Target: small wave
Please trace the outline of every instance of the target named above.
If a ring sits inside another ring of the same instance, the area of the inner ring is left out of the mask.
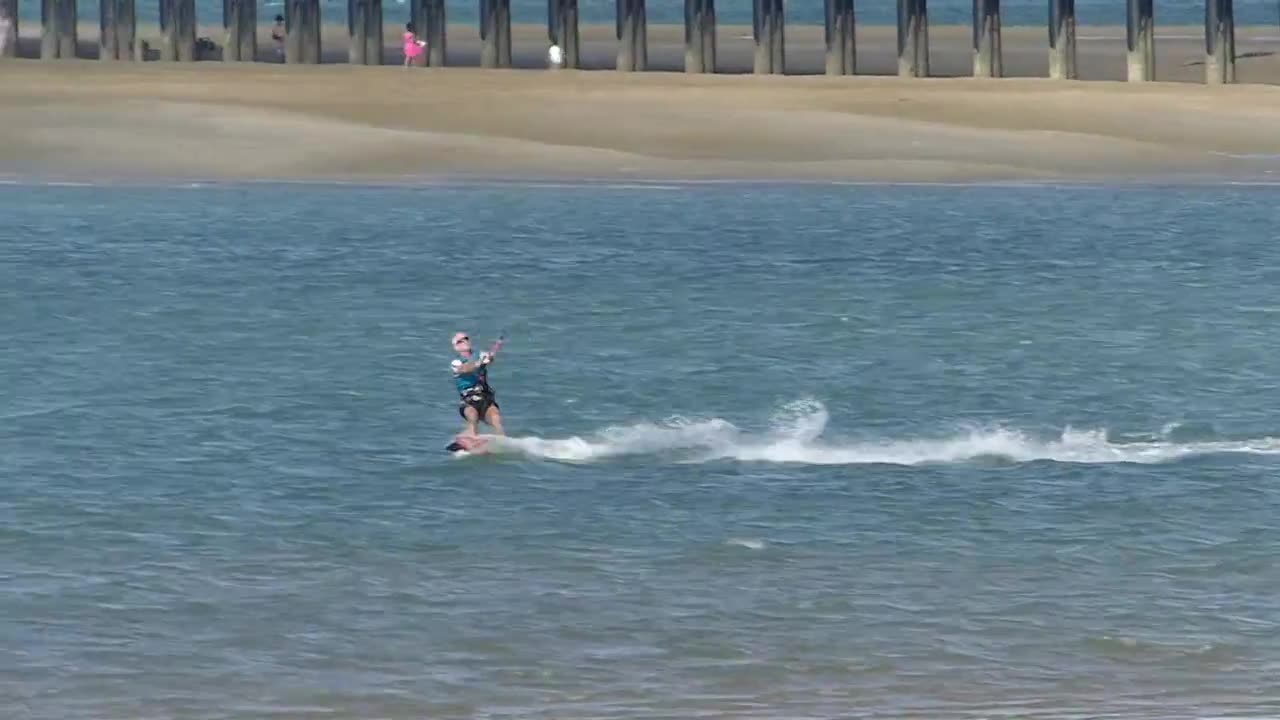
[[[0,420],[11,420],[26,419],[43,416],[53,415],[89,406],[85,403],[73,402],[65,402],[63,403],[53,403],[49,405],[12,409],[0,415]]]
[[[1221,643],[1181,643],[1159,642],[1124,636],[1103,635],[1098,637],[1089,638],[1087,642],[1100,654],[1113,660],[1138,664],[1151,663],[1166,663],[1172,661],[1189,661],[1201,663],[1228,662],[1236,655],[1236,647]]]
[[[822,440],[829,418],[826,408],[816,400],[802,400],[783,406],[773,416],[769,431],[751,435],[722,419],[696,420],[676,417],[664,422],[606,428],[592,435],[562,438],[508,437],[493,445],[493,452],[583,464],[630,456],[652,456],[675,462],[694,463],[729,460],[745,462],[838,465],[880,464],[907,465],[962,463],[987,459],[1018,463],[1045,461],[1087,464],[1130,463],[1149,464],[1166,463],[1197,456],[1220,454],[1280,455],[1280,437],[1238,440],[1200,439],[1213,435],[1211,424],[1172,423],[1143,438],[1112,440],[1105,428],[1080,430],[1068,427],[1057,437],[1039,438],[1023,431],[1000,426],[974,427],[942,437],[868,440],[845,442]]]

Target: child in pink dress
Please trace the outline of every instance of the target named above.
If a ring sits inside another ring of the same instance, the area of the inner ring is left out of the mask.
[[[404,67],[407,68],[426,52],[424,48],[426,44],[426,40],[418,40],[412,23],[406,23],[406,31],[403,36]]]

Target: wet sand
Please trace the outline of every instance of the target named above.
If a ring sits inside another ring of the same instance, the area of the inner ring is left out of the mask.
[[[165,177],[230,179],[407,180],[444,176],[695,179],[726,178],[910,181],[1231,177],[1268,177],[1280,146],[1280,86],[1280,70],[1265,29],[1240,31],[1240,86],[1204,87],[1200,41],[1191,28],[1164,29],[1157,40],[1157,77],[1177,82],[1124,83],[1122,28],[1080,29],[1081,82],[1040,79],[1048,64],[1042,28],[1005,29],[1007,79],[900,79],[886,75],[895,68],[893,28],[859,28],[859,76],[822,77],[821,27],[788,28],[789,77],[749,75],[751,45],[744,28],[720,29],[720,75],[684,75],[680,27],[650,28],[651,72],[480,70],[473,27],[451,28],[449,68],[399,68],[399,52],[388,42],[387,67],[347,66],[341,29],[328,26],[325,39],[326,65],[299,66],[276,63],[105,63],[94,60],[5,62],[0,79],[0,175],[87,178]],[[969,70],[967,27],[931,28],[934,75],[966,75]],[[546,31],[521,25],[513,35],[517,65],[542,67]],[[582,30],[588,67],[612,67],[612,27],[591,26]],[[264,26],[262,58],[273,54]]]

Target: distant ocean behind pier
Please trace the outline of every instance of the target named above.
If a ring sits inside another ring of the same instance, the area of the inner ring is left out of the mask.
[[[1157,0],[1155,10],[1156,25],[1196,25],[1204,22],[1204,3],[1200,0]],[[1125,21],[1125,0],[1076,0],[1078,22],[1083,25],[1123,25]],[[1047,2],[1043,0],[1003,0],[1001,21],[1006,25],[1045,25],[1047,16]],[[1280,25],[1280,10],[1273,0],[1236,1],[1235,8],[1237,25]],[[930,23],[943,25],[968,24],[972,16],[972,0],[931,0],[929,7]],[[862,0],[855,5],[858,23],[869,25],[894,25],[896,21],[896,0]],[[823,24],[823,5],[821,0],[804,0],[786,3],[787,23],[817,25]],[[683,23],[684,3],[678,0],[648,0],[647,9],[649,23]],[[749,0],[719,1],[716,6],[718,21],[723,24],[751,24],[752,5]],[[583,23],[614,23],[615,3],[608,0],[580,0],[580,18]],[[512,0],[513,23],[546,23],[546,3],[540,0]],[[473,22],[477,20],[479,3],[449,0],[446,11],[450,22]],[[222,3],[218,0],[197,0],[197,18],[202,24],[221,23]],[[346,23],[346,1],[321,0],[322,16],[328,23]],[[389,22],[406,22],[409,18],[409,5],[403,1],[385,0],[384,13]],[[139,22],[158,23],[158,0],[137,0]],[[283,2],[263,2],[258,5],[261,23],[269,24],[275,14],[284,12]],[[40,5],[37,0],[18,0],[23,21],[39,21]],[[80,0],[79,6],[82,19],[97,19],[98,3],[94,0]]]
[[[482,183],[388,188],[310,184],[155,187],[0,186],[0,709],[13,720],[283,719],[948,718],[1259,718],[1280,716],[1280,187],[554,184]],[[490,376],[512,437],[488,457],[450,458],[443,449],[459,426],[448,338],[460,329],[484,348],[506,336]]]

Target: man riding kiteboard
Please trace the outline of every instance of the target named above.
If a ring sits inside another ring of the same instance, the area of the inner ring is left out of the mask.
[[[472,449],[477,446],[477,425],[482,420],[493,428],[496,435],[504,435],[500,409],[492,389],[488,383],[487,374],[488,366],[493,362],[502,343],[501,337],[490,351],[480,353],[478,357],[474,357],[470,338],[466,333],[458,332],[452,336],[452,345],[458,356],[451,363],[451,368],[460,397],[459,412],[466,424],[465,429],[447,449],[451,451]]]

